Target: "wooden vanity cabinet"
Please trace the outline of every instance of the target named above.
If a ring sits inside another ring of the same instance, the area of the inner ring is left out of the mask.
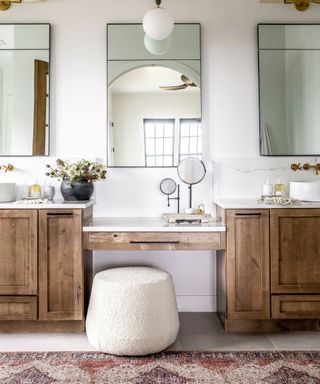
[[[39,210],[39,320],[82,320],[84,315],[83,284],[82,234],[82,212],[80,209],[76,210],[51,210]]]
[[[227,250],[218,252],[218,311],[226,330],[235,331],[270,331],[285,329],[320,329],[320,209],[313,209],[287,208],[285,209],[267,209],[255,210],[251,209],[227,210],[220,209],[220,214],[227,227]]]
[[[271,288],[273,294],[313,294],[320,293],[320,210],[316,209],[273,209],[271,212],[271,263],[272,267]]]
[[[37,282],[37,243],[38,239],[37,232],[37,210],[0,210],[0,320],[18,320],[35,319],[37,315],[37,299],[36,297],[38,289]]]
[[[266,319],[270,318],[270,311],[269,264],[269,210],[250,210],[246,211],[228,210],[227,215],[227,285],[228,319]]]
[[[0,295],[37,295],[37,210],[32,210],[24,211],[20,210],[0,210]]]
[[[60,331],[75,332],[84,330],[84,261],[82,243],[82,230],[84,223],[92,219],[92,207],[82,209],[0,209],[0,332],[49,332]],[[86,251],[86,256],[88,265],[92,262],[91,253]]]
[[[294,319],[305,318],[316,318],[320,319],[320,209],[273,209],[271,212],[271,288],[272,318],[290,318]]]

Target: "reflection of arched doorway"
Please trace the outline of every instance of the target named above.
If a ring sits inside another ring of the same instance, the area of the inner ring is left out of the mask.
[[[153,67],[166,68],[171,69],[185,75],[190,79],[196,84],[198,88],[201,88],[201,82],[200,67],[198,62],[193,63],[189,61],[188,63],[181,61],[171,61],[157,62],[157,63],[150,61],[151,62],[145,61],[144,62],[136,61],[132,62],[128,61],[120,62],[110,62],[108,70],[108,88],[119,78],[127,73],[135,70],[141,68]]]
[[[195,76],[199,78],[192,70],[181,72],[181,64],[178,71],[166,66],[144,65],[127,66],[127,71],[122,67],[113,73],[113,78],[109,78],[108,97],[108,118],[109,122],[108,139],[108,158],[109,166],[145,166],[146,142],[144,122],[149,119],[154,120],[172,120],[175,127],[172,139],[174,148],[174,164],[177,165],[179,144],[178,132],[181,119],[191,118],[196,119],[201,119],[201,105],[200,88],[196,86],[185,86],[175,90],[162,89],[161,87],[176,86],[184,84],[181,78],[182,75],[186,76],[196,84]]]

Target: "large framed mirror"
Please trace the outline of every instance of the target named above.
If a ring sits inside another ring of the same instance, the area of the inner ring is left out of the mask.
[[[192,156],[202,158],[201,95],[201,57],[200,24],[175,24],[174,30],[170,38],[164,45],[158,45],[146,38],[141,24],[107,24],[107,73],[108,95],[108,167],[176,167],[182,159]]]
[[[50,24],[0,24],[0,156],[44,156],[49,155],[49,74],[50,52]]]
[[[320,24],[258,24],[259,59],[259,85],[260,107],[260,155],[265,156],[316,156],[320,154],[320,131],[319,127],[320,117],[319,105],[320,101]]]

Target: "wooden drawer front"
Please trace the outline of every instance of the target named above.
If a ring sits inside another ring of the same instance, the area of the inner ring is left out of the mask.
[[[37,295],[37,225],[38,215],[36,210],[0,210],[0,295]]]
[[[320,295],[282,295],[278,296],[272,296],[272,318],[277,319],[297,319],[301,318],[305,319],[310,318],[320,318]]]
[[[215,250],[223,248],[224,238],[224,233],[216,233],[212,232],[206,233],[189,233],[157,232],[153,233],[141,232],[125,232],[121,233],[101,232],[85,233],[85,240],[86,246],[89,250],[106,249],[117,250],[115,249],[140,250],[167,250],[190,250],[194,249],[199,250]]]
[[[269,270],[269,210],[228,210],[227,215],[227,281],[228,319],[238,320],[255,319],[270,319],[270,313]]]
[[[318,294],[320,291],[320,219],[320,209],[273,209],[271,212],[271,292],[285,295],[290,294]]]
[[[0,320],[37,320],[37,297],[20,296],[0,296]]]
[[[40,224],[39,233],[39,320],[83,320],[83,271],[82,248],[82,212],[78,209],[73,210],[41,210],[39,214],[39,220]]]

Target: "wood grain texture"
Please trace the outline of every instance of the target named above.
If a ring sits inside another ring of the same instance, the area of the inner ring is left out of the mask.
[[[33,142],[33,156],[44,156],[46,153],[46,136],[47,130],[46,121],[47,111],[46,109],[48,104],[47,101],[47,77],[49,70],[49,63],[41,60],[35,60],[34,67],[34,74],[35,72],[34,81],[34,119]]]
[[[27,296],[0,296],[0,320],[37,320],[37,297]]]
[[[94,275],[93,272],[93,252],[91,251],[84,250],[83,261],[84,259],[84,309],[85,315],[86,315],[90,299],[91,292]]]
[[[299,331],[320,331],[320,320],[316,319],[276,319],[254,320],[239,320],[225,319],[225,330],[229,332],[246,332],[244,333],[253,332],[276,332]]]
[[[220,251],[217,251],[217,311],[220,319],[223,323],[226,316],[227,308],[227,280],[226,271],[227,253],[224,249]]]
[[[78,209],[70,210],[41,210],[39,213],[39,223],[40,227],[39,236],[39,320],[82,320],[84,315],[84,287],[83,268],[82,245],[82,211]]]
[[[55,333],[77,333],[85,331],[85,320],[79,321],[37,321],[0,321],[0,333],[28,333],[26,332],[35,333],[42,333],[46,332]]]
[[[301,318],[304,319],[311,318],[316,319],[320,319],[320,295],[278,295],[276,296],[272,296],[272,318],[279,319],[297,319]]]
[[[37,217],[37,210],[0,210],[0,295],[37,295]]]
[[[85,247],[89,250],[142,250],[216,250],[221,249],[224,245],[223,241],[225,234],[223,233],[202,233],[190,232],[192,233],[154,232],[150,233],[144,232],[122,232],[118,233],[100,232],[90,232],[88,233],[84,233],[84,241]]]
[[[273,209],[271,213],[271,287],[272,293],[320,293],[320,209]]]
[[[269,263],[269,210],[227,210],[227,258],[226,265],[227,273],[226,277],[227,281],[227,319],[266,319],[270,318],[270,297],[269,276],[270,272]]]

